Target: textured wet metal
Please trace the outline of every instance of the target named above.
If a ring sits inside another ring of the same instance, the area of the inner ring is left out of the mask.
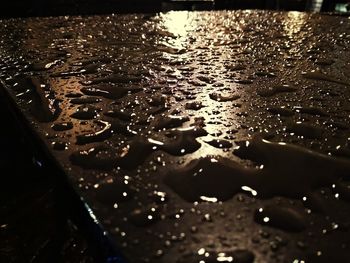
[[[91,208],[94,214],[130,262],[300,262],[305,259],[309,262],[347,262],[349,241],[349,160],[350,64],[350,20],[345,17],[322,16],[296,12],[281,13],[264,11],[174,12],[152,15],[121,15],[78,17],[36,18],[5,20],[0,24],[0,76],[6,89],[49,152],[64,170],[71,183]]]

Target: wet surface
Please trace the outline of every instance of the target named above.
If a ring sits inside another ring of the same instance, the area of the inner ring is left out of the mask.
[[[350,32],[349,19],[292,12],[285,13],[249,11],[230,12],[175,12],[153,15],[116,15],[106,16],[3,20],[0,30],[1,77],[8,91],[52,155],[61,165],[72,184],[89,205],[97,218],[130,262],[303,262],[348,262],[349,256],[350,175],[349,111]]]

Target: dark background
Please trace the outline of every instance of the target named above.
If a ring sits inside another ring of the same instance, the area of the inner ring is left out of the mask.
[[[297,10],[301,11],[309,9],[312,0],[211,0],[207,1],[195,0],[2,0],[0,8],[0,18],[38,16],[76,15],[119,13],[140,12],[147,13],[165,11],[170,9],[181,10],[226,9],[267,9],[290,10]],[[346,0],[323,0],[322,11],[334,11],[335,3],[346,2]]]

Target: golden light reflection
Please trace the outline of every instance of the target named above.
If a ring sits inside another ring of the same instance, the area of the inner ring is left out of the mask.
[[[195,30],[196,26],[195,21],[191,18],[193,18],[188,11],[173,11],[161,15],[162,22],[161,26],[174,38],[167,40],[167,43],[172,45],[175,48],[185,48],[188,39],[191,31]]]
[[[201,28],[202,22],[200,18],[196,13],[192,13],[179,11],[160,14],[161,22],[161,29],[170,34],[163,34],[166,36],[173,36],[165,38],[162,44],[168,47],[185,50],[174,55],[164,52],[163,56],[170,58],[169,59],[180,58],[184,61],[191,61],[191,65],[195,69],[189,77],[195,81],[199,81],[196,77],[197,72],[204,72],[213,80],[209,81],[202,80],[202,87],[197,87],[198,91],[196,100],[201,102],[204,106],[202,109],[196,111],[196,116],[204,118],[207,123],[205,129],[210,134],[196,139],[201,143],[201,148],[192,154],[193,158],[199,158],[203,156],[211,155],[230,156],[230,150],[218,147],[214,147],[206,142],[227,136],[226,132],[230,129],[235,129],[238,125],[238,116],[235,114],[243,108],[235,108],[233,104],[240,101],[238,99],[231,103],[211,98],[209,95],[222,89],[225,89],[221,95],[225,98],[237,95],[239,99],[240,95],[236,84],[221,77],[228,73],[224,65],[232,56],[235,51],[228,43],[236,36],[231,35],[216,27],[216,21],[211,21],[208,26],[210,28]],[[197,52],[191,52],[192,46],[201,46],[205,51],[207,60],[211,63],[201,63],[202,58],[196,58],[203,50],[198,48]],[[214,85],[210,82],[221,82],[218,87]],[[230,126],[230,128],[224,126],[223,120]],[[204,196],[205,201],[213,201]],[[203,76],[203,73],[198,74]]]
[[[214,197],[200,196],[200,199],[203,201],[211,203],[215,203],[219,201],[218,200],[216,197]]]
[[[189,18],[189,13],[186,11],[174,11],[163,14],[160,14],[163,20],[163,24],[166,29],[175,36],[183,37],[187,35],[188,34],[188,30],[191,25]]]
[[[301,12],[295,11],[291,11],[287,13],[287,17],[286,17],[284,25],[284,29],[289,37],[292,37],[300,32],[302,28],[305,23],[306,19],[306,14]]]

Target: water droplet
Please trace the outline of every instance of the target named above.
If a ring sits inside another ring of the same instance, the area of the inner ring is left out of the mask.
[[[231,101],[236,100],[240,98],[240,96],[236,94],[230,95],[225,95],[218,93],[212,93],[208,95],[210,96],[209,97],[213,100],[221,102]]]
[[[77,98],[74,98],[70,100],[70,103],[75,104],[88,104],[97,103],[101,101],[101,99],[94,97],[81,97]]]
[[[286,117],[293,116],[294,114],[294,112],[290,109],[283,107],[271,107],[266,110],[273,114],[282,116]]]
[[[289,85],[276,85],[278,86],[274,86],[262,89],[257,90],[257,94],[263,97],[268,97],[273,96],[280,93],[293,92],[297,91],[297,88]]]
[[[186,103],[185,108],[187,109],[194,110],[198,110],[202,108],[203,107],[205,106],[200,102],[198,101],[192,101],[194,102],[190,102]]]
[[[302,123],[298,122],[297,123],[289,124],[288,125],[286,129],[287,132],[294,133],[298,135],[304,136],[306,138],[315,139],[319,139],[323,137],[324,130],[318,127],[306,123]]]
[[[96,199],[101,202],[106,204],[113,205],[116,203],[124,202],[128,201],[132,199],[134,195],[134,191],[130,188],[129,184],[127,184],[123,181],[114,179],[113,180],[109,179],[104,182],[100,183],[99,183],[97,188],[95,188],[96,195]]]
[[[160,219],[159,209],[156,207],[145,207],[147,208],[142,208],[136,209],[130,214],[129,218],[130,222],[136,226],[141,227],[145,227],[150,225],[156,222]]]
[[[54,123],[51,127],[53,130],[58,131],[64,131],[69,130],[73,128],[73,123],[71,122],[57,122],[59,123]]]
[[[205,142],[212,146],[218,148],[231,148],[233,146],[231,142],[226,140],[218,139],[212,139],[214,140],[207,141]]]
[[[54,141],[56,142],[52,142],[51,144],[54,150],[62,151],[68,149],[68,143],[64,142]]]
[[[94,107],[86,105],[82,105],[78,107],[75,112],[71,114],[71,117],[74,118],[82,120],[88,120],[96,118],[98,115],[98,109]]]
[[[94,147],[87,150],[83,150],[77,151],[72,153],[70,157],[70,161],[75,165],[88,169],[111,170],[116,163],[116,154],[114,153],[114,149],[105,145],[98,145]]]
[[[298,112],[312,115],[321,116],[328,116],[328,115],[323,109],[314,107],[294,107],[294,111],[295,110]]]
[[[100,120],[96,120],[95,123],[100,126],[102,126],[102,129],[96,132],[88,133],[76,136],[76,142],[79,146],[80,145],[86,144],[94,142],[99,142],[108,139],[112,134],[112,125],[108,122]]]
[[[271,226],[277,228],[287,231],[294,232],[299,232],[304,230],[307,225],[307,221],[303,213],[293,208],[274,205],[269,205],[271,206],[266,206],[255,211],[254,220],[259,224]]]
[[[304,72],[303,71],[302,76],[307,79],[323,81],[332,82],[338,84],[344,85],[346,86],[350,86],[350,83],[340,80],[332,76],[325,74],[321,72],[316,71],[312,71],[310,72]]]
[[[170,116],[160,117],[155,120],[154,129],[154,130],[158,130],[174,128],[181,126],[184,123],[188,121],[189,121],[189,117],[185,116],[181,116],[169,115]]]

